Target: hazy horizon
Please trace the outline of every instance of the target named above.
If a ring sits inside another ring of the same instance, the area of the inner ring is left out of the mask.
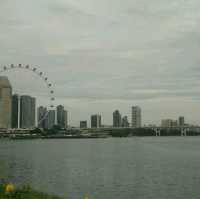
[[[200,98],[200,83],[199,79],[200,75],[199,65],[200,59],[198,53],[200,49],[199,43],[200,37],[200,14],[199,10],[200,2],[196,0],[185,1],[181,0],[166,1],[154,0],[150,1],[144,0],[126,0],[122,1],[116,0],[55,0],[28,0],[0,0],[1,4],[0,11],[0,25],[1,29],[0,36],[0,66],[15,64],[28,64],[33,67],[35,66],[49,77],[53,85],[56,100],[55,105],[63,104],[69,112],[69,121],[71,125],[79,125],[80,120],[89,120],[91,114],[100,113],[103,118],[103,124],[112,124],[112,112],[117,109],[124,115],[128,115],[130,123],[131,106],[137,105],[142,108],[142,124],[160,124],[161,119],[169,118],[176,119],[182,114],[188,123],[200,124],[199,114],[200,110],[199,102]],[[37,78],[21,71],[16,73],[0,74],[9,76],[15,91],[23,91],[33,96],[38,95],[42,103],[48,100],[45,88],[39,86],[42,82],[37,81]]]

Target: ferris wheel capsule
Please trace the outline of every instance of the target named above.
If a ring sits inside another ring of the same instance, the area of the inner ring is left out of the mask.
[[[22,66],[22,64],[19,64],[18,67],[21,68]]]
[[[26,65],[26,69],[29,69],[29,65]]]
[[[7,70],[7,67],[5,66],[2,68],[5,70]]]
[[[14,68],[14,64],[11,64],[11,68]]]

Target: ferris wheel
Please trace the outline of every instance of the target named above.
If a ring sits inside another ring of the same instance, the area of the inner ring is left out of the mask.
[[[45,73],[41,71],[36,67],[32,67],[28,65],[24,65],[20,64],[16,65],[12,64],[9,66],[4,66],[0,68],[0,75],[6,73],[10,71],[17,70],[24,70],[28,71],[33,74],[34,74],[41,80],[42,80],[46,88],[47,96],[48,94],[48,99],[49,103],[47,107],[47,111],[45,113],[40,119],[38,122],[38,125],[47,118],[50,110],[55,109],[54,102],[55,101],[54,92],[52,84],[49,80],[49,78],[44,74]],[[18,127],[19,129],[19,126]]]

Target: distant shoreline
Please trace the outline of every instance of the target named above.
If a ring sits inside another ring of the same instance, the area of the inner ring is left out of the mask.
[[[151,138],[156,137],[164,137],[162,138],[167,137],[199,137],[199,135],[190,135],[186,136],[176,135],[172,135],[156,136],[142,136],[134,135],[136,136],[122,137],[124,136],[118,137],[120,136],[111,137],[113,136],[105,137],[93,137],[88,136],[86,137],[82,136],[78,136],[68,137],[65,136],[61,137],[63,136],[43,137],[26,137],[28,136],[24,137],[20,136],[21,137],[0,137],[0,140],[40,140],[38,139],[43,140],[55,140],[53,139],[60,140],[58,139],[63,140],[69,139],[70,140],[74,140],[78,139],[78,140],[82,139],[86,140],[87,139],[100,139],[117,138],[134,138],[138,137],[136,138],[153,137]]]

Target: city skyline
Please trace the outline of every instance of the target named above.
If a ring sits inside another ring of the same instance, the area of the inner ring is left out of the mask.
[[[2,3],[0,9],[1,26],[0,41],[1,47],[0,51],[1,55],[0,60],[1,66],[21,63],[39,67],[40,70],[44,71],[53,82],[57,104],[63,104],[70,113],[71,123],[79,126],[79,121],[85,118],[89,119],[92,112],[100,112],[108,123],[112,123],[111,113],[117,109],[130,117],[130,106],[136,104],[143,108],[143,117],[144,123],[153,123],[160,124],[160,118],[176,118],[180,115],[184,115],[190,123],[200,124],[199,114],[200,110],[199,101],[200,96],[199,91],[200,84],[199,79],[200,74],[199,65],[199,53],[198,37],[200,31],[199,26],[199,10],[200,2],[196,0],[187,1],[177,0],[162,3],[158,0],[146,1],[134,1],[126,0],[120,3],[113,0],[107,1],[87,0],[83,1],[61,0],[53,1],[41,0],[28,2],[24,0],[7,0]],[[26,90],[26,84],[29,80],[23,72],[17,76],[11,79],[20,90]],[[30,83],[29,95],[34,96],[39,93],[43,94],[38,85]],[[45,96],[43,101],[48,100]]]
[[[54,124],[58,124],[61,128],[66,128],[71,126],[82,127],[81,123],[88,122],[88,120],[83,120],[79,121],[79,125],[74,125],[71,123],[69,123],[68,112],[63,105],[57,105],[55,110],[49,110],[44,106],[37,106],[37,113],[36,112],[36,98],[32,97],[28,95],[23,95],[13,94],[11,98],[12,108],[11,112],[12,112],[11,126],[16,128],[18,121],[18,110],[19,106],[18,102],[20,98],[20,125],[23,129],[28,127],[31,128],[38,125],[42,128],[52,128]],[[186,123],[185,122],[185,117],[179,115],[179,117],[175,119],[164,117],[166,118],[160,118],[160,124],[150,123],[142,123],[143,119],[142,108],[136,105],[131,107],[131,117],[121,114],[119,110],[114,110],[112,120],[112,125],[108,123],[105,119],[103,123],[103,119],[102,114],[90,115],[90,121],[91,125],[87,127],[96,127],[98,128],[103,126],[124,127],[132,127],[136,128],[146,126],[151,126],[172,127],[190,125],[195,125]],[[11,94],[12,92],[12,86],[7,76],[1,76],[1,89],[5,88],[10,90]],[[43,117],[48,110],[50,112],[43,122],[40,125],[40,121]],[[92,117],[98,117],[95,119],[97,123],[94,125],[92,125]],[[26,120],[30,117],[30,121]],[[23,117],[23,112],[26,113]],[[129,122],[130,119],[130,124]]]

